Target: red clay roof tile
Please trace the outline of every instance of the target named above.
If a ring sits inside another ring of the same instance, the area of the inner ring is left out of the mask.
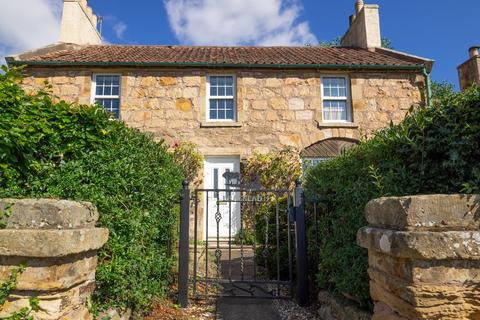
[[[166,46],[137,46],[115,45],[91,45],[75,49],[59,50],[44,54],[31,57],[22,62],[32,62],[36,64],[47,63],[55,63],[96,64],[100,63],[137,64],[147,63],[156,64],[194,64],[239,66],[252,65],[272,66],[285,65],[311,66],[318,65],[348,65],[355,66],[362,65],[375,66],[384,65],[404,67],[419,66],[424,64],[423,60],[392,55],[382,52],[376,52],[358,48],[334,47],[222,47]]]

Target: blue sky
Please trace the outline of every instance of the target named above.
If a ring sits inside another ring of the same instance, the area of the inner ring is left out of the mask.
[[[332,39],[343,34],[347,27],[349,15],[353,13],[354,0],[137,0],[133,1],[119,0],[89,0],[90,5],[97,14],[103,17],[103,35],[108,42],[123,44],[203,44],[238,45],[300,44]],[[371,0],[366,2],[380,4],[382,36],[390,38],[396,50],[426,57],[436,60],[432,78],[437,81],[449,81],[457,86],[458,81],[456,67],[468,58],[468,47],[480,43],[477,17],[480,10],[480,0],[441,1],[437,0]],[[0,56],[36,47],[53,42],[58,35],[58,25],[61,14],[61,0],[0,0],[0,52]]]

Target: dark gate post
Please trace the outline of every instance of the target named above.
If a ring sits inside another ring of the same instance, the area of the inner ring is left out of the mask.
[[[181,202],[180,223],[179,252],[178,275],[178,287],[179,293],[178,303],[182,308],[186,308],[188,305],[188,294],[189,264],[189,225],[190,203],[190,193],[188,181],[184,180],[183,185]]]
[[[304,191],[301,185],[301,181],[297,179],[296,184],[294,197],[295,219],[296,249],[297,259],[297,292],[298,304],[305,307],[308,303],[308,272],[307,249],[306,229],[305,212],[305,204]]]

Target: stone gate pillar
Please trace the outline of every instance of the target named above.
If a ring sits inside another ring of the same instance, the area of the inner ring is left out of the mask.
[[[357,242],[361,246],[369,250],[369,261],[370,291],[375,304],[374,319],[394,320],[401,319],[480,319],[480,196],[454,195],[429,195],[392,198],[383,198],[371,201],[366,207],[366,216],[370,226],[359,229]]]
[[[95,287],[95,273],[97,262],[97,250],[105,244],[108,238],[108,229],[95,228],[95,224],[98,219],[98,212],[92,204],[60,200],[43,199],[39,200],[7,200],[0,200],[0,211],[7,228],[0,230],[0,283],[5,281],[13,270],[23,263],[27,268],[18,278],[18,282],[4,306],[0,306],[0,319],[29,305],[29,297],[39,297],[41,311],[34,314],[34,319],[76,319],[91,319],[85,303]]]

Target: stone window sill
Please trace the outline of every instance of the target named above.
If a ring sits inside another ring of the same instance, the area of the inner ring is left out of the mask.
[[[238,128],[242,127],[242,123],[238,122],[201,122],[200,127],[203,128]]]
[[[350,128],[355,129],[359,127],[358,124],[346,122],[347,123],[341,122],[337,123],[333,122],[332,123],[328,122],[317,122],[318,127],[321,128]]]

